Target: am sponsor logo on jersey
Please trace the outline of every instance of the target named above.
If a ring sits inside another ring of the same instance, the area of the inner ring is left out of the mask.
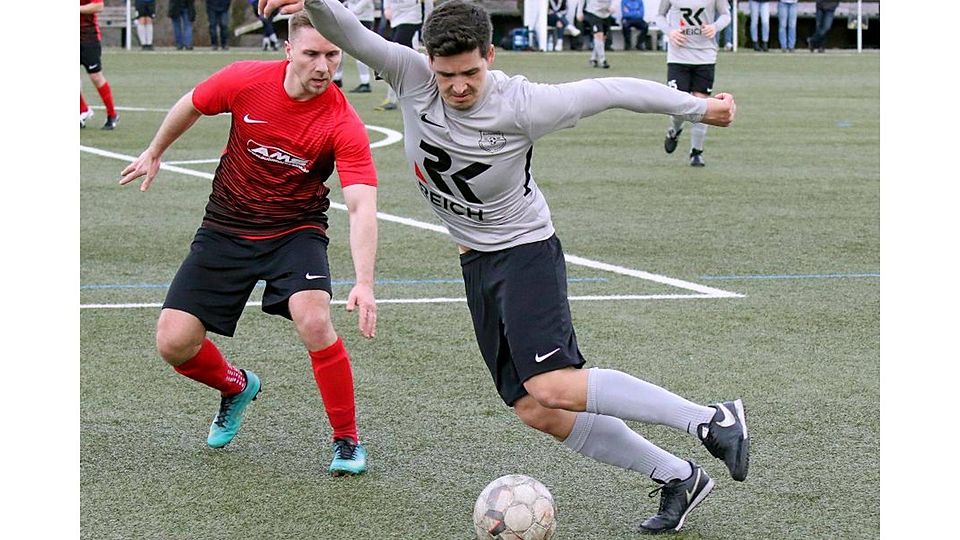
[[[488,152],[494,153],[504,148],[507,142],[503,132],[488,132],[480,131],[479,147]]]
[[[294,167],[304,172],[309,172],[308,165],[308,160],[297,156],[279,148],[261,144],[251,139],[246,144],[247,151],[257,158],[266,161]]]

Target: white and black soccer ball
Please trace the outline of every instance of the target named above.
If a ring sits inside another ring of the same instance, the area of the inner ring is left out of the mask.
[[[475,531],[479,540],[548,540],[554,537],[557,528],[556,509],[552,494],[542,483],[535,479],[524,475],[513,474],[503,476],[489,483],[483,490],[476,501],[473,514]]]

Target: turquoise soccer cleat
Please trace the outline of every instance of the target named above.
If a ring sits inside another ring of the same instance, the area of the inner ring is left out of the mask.
[[[220,407],[210,427],[207,443],[211,448],[222,448],[233,440],[241,425],[243,412],[252,401],[256,399],[261,389],[261,383],[258,377],[251,371],[243,370],[247,380],[246,388],[238,394],[222,397]]]
[[[366,451],[362,445],[345,438],[339,438],[334,441],[333,448],[333,458],[329,470],[333,476],[349,476],[361,474],[366,470]]]

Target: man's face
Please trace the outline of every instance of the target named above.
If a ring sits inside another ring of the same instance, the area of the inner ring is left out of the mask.
[[[451,56],[437,56],[430,59],[430,66],[436,75],[441,96],[445,103],[457,110],[468,110],[474,105],[482,94],[483,88],[489,67],[493,64],[495,54],[492,45],[485,55],[481,55],[478,49],[461,53]]]
[[[290,61],[288,68],[287,79],[291,84],[285,86],[293,99],[305,100],[321,94],[327,89],[335,72],[341,61],[341,49],[334,45],[313,28],[307,27],[298,27],[285,45],[286,58]]]

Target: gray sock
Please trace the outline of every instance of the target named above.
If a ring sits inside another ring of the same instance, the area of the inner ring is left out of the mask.
[[[618,418],[668,426],[683,430],[695,436],[698,425],[709,422],[717,411],[713,408],[700,405],[689,401],[660,387],[619,371],[599,368],[588,369],[588,387],[586,411]]]
[[[577,415],[573,429],[567,439],[563,441],[564,445],[577,452],[600,462],[639,472],[651,478],[664,482],[677,478],[682,479],[688,478],[692,472],[690,464],[653,444],[632,430],[621,419],[581,411]]]
[[[707,124],[701,123],[693,123],[691,130],[691,148],[701,150],[703,150],[707,129]]]
[[[594,50],[597,62],[602,63],[605,59],[605,45],[604,40],[596,36],[594,38]]]
[[[675,134],[682,129],[684,123],[684,119],[679,116],[671,116],[671,128],[674,134]]]

